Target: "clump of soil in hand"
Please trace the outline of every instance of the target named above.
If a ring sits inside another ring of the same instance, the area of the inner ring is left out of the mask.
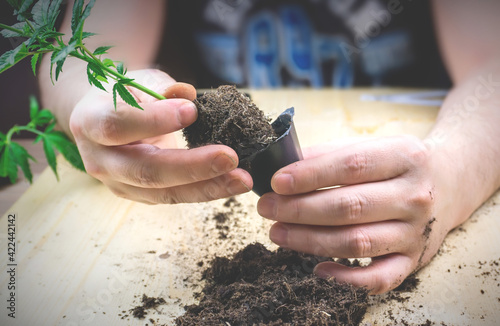
[[[189,148],[193,148],[211,144],[221,144],[229,146],[235,150],[241,160],[266,147],[278,138],[269,120],[259,108],[245,95],[241,93],[234,86],[224,85],[212,92],[208,92],[196,99],[194,102],[198,110],[198,118],[193,124],[184,129],[183,133]]]
[[[368,290],[361,288],[356,288],[351,285],[318,278],[312,274],[314,266],[319,262],[331,259],[302,254],[287,249],[279,249],[275,252],[269,251],[261,244],[248,245],[231,259],[217,256],[211,263],[210,267],[202,273],[206,281],[199,304],[186,307],[186,314],[176,319],[177,325],[271,325],[359,325],[366,311],[368,304]]]

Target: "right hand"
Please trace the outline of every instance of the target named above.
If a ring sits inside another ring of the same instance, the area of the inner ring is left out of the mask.
[[[239,159],[233,149],[223,145],[211,145],[193,149],[180,149],[176,148],[173,132],[192,124],[197,118],[196,108],[192,102],[196,96],[196,91],[191,85],[178,83],[165,73],[157,70],[141,70],[127,73],[139,83],[165,96],[167,100],[158,100],[134,88],[129,88],[145,111],[133,108],[118,99],[116,112],[113,106],[112,94],[93,88],[78,102],[71,115],[70,128],[80,152],[88,174],[100,180],[118,196],[148,204],[165,203],[196,202],[207,201],[239,194],[249,191],[253,185],[252,177],[245,171],[237,168]]]

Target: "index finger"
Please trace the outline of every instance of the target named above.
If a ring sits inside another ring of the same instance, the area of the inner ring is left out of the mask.
[[[344,185],[349,185],[386,180],[396,177],[408,171],[411,166],[425,154],[426,148],[417,141],[412,141],[407,137],[393,137],[370,141],[366,141],[336,150],[330,153],[291,164],[279,170],[273,177],[271,183],[273,189],[276,193],[285,195],[305,193],[321,188]]]
[[[195,121],[197,116],[197,110],[193,102],[183,99],[168,99],[149,103],[141,104],[145,110],[140,110],[128,107],[126,104],[119,104],[115,112],[108,102],[103,102],[101,106],[93,104],[82,118],[83,118],[81,131],[85,134],[87,138],[102,145],[111,146],[123,145],[150,137],[166,134],[179,130],[189,125]]]

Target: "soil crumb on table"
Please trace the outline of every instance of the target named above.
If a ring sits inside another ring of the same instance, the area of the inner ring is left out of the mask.
[[[214,91],[208,92],[197,98],[194,102],[198,110],[198,118],[193,124],[184,129],[183,133],[189,148],[199,147],[204,145],[213,144],[224,144],[234,149],[238,155],[240,160],[267,146],[277,138],[276,134],[270,123],[270,121],[258,107],[245,94],[241,93],[234,86],[222,85]]]
[[[140,319],[144,319],[147,314],[149,309],[155,309],[160,305],[165,304],[166,302],[163,298],[159,298],[149,297],[146,295],[144,293],[141,300],[142,304],[131,309],[130,310],[130,311],[134,317]]]
[[[187,306],[185,314],[176,319],[176,325],[349,325],[359,325],[366,311],[368,304],[368,291],[351,285],[318,278],[312,274],[314,266],[319,262],[329,259],[299,253],[284,249],[279,249],[274,252],[268,250],[261,244],[257,243],[249,245],[234,255],[232,259],[217,256],[203,274],[206,284],[202,291],[202,296],[199,304]]]

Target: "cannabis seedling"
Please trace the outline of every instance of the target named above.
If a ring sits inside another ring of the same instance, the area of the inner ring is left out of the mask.
[[[92,51],[85,46],[84,40],[94,35],[83,30],[85,21],[89,16],[96,0],[90,0],[86,6],[83,0],[74,0],[71,24],[72,36],[66,44],[63,40],[64,34],[57,31],[55,25],[60,12],[62,0],[6,0],[14,8],[14,14],[17,18],[18,22],[11,26],[0,23],[1,34],[7,38],[20,38],[25,40],[20,45],[0,56],[0,74],[26,58],[31,57],[31,64],[34,75],[42,55],[51,55],[50,75],[52,82],[57,81],[60,74],[63,70],[64,63],[68,56],[82,60],[87,63],[87,77],[90,84],[105,91],[104,83],[114,82],[112,90],[115,109],[118,94],[128,105],[142,109],[134,97],[125,86],[134,87],[158,99],[166,99],[163,96],[137,83],[133,79],[126,77],[126,70],[123,63],[102,57],[112,46],[102,46]],[[83,163],[76,147],[65,134],[53,130],[56,123],[55,117],[47,110],[39,110],[37,102],[32,98],[30,113],[31,121],[25,126],[15,126],[9,130],[7,134],[0,133],[0,176],[9,177],[11,182],[15,182],[17,175],[17,168],[20,167],[27,179],[31,182],[32,176],[28,161],[34,158],[20,145],[12,141],[12,136],[23,129],[38,134],[36,141],[43,140],[44,151],[50,166],[57,176],[54,146],[73,166],[84,171]]]

